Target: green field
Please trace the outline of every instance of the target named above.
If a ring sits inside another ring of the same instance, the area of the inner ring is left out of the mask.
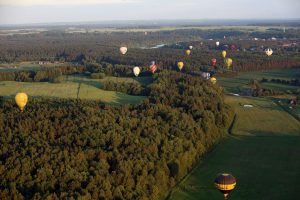
[[[227,103],[231,105],[235,108],[236,118],[231,130],[231,133],[235,135],[246,135],[250,136],[256,135],[260,136],[289,135],[300,135],[300,123],[293,117],[289,113],[285,112],[282,108],[270,100],[265,98],[243,97],[239,97],[227,96],[226,99]],[[249,105],[253,105],[253,108],[244,107],[244,105]]]
[[[237,116],[232,128],[232,135],[229,136],[216,147],[213,152],[208,154],[198,165],[172,192],[170,200],[199,200],[204,199],[215,200],[222,199],[221,193],[214,188],[213,182],[218,173],[226,172],[231,173],[237,178],[237,186],[228,199],[237,200],[259,199],[268,200],[295,200],[300,190],[299,177],[300,179],[300,159],[298,159],[300,152],[300,122],[298,121],[271,100],[269,99],[259,99],[244,97],[226,97],[226,101],[235,108]],[[255,108],[244,108],[242,104],[252,104]]]
[[[296,68],[298,69],[278,70],[267,71],[257,72],[244,72],[235,77],[220,77],[218,80],[218,84],[223,87],[224,87],[226,92],[234,93],[238,93],[243,90],[245,89],[249,89],[249,85],[248,85],[251,79],[261,80],[262,78],[273,79],[271,78],[278,79],[290,80],[292,79],[299,78],[300,76],[300,68]],[[293,91],[298,91],[299,87],[274,83],[266,82],[268,83],[261,83],[261,87],[280,91],[284,91],[288,90]]]
[[[14,96],[18,92],[26,92],[30,97],[41,96],[46,97],[67,98],[93,100],[99,100],[109,104],[135,104],[140,102],[146,98],[142,96],[136,96],[128,95],[123,93],[112,91],[106,91],[101,89],[103,82],[109,80],[113,81],[126,82],[139,82],[143,84],[148,84],[152,79],[148,77],[134,78],[124,78],[108,77],[104,79],[99,80],[95,79],[91,79],[81,76],[68,76],[63,83],[56,83],[40,82],[36,83],[7,81],[0,82],[0,96]]]

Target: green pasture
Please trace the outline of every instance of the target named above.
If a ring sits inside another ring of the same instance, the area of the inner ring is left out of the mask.
[[[249,86],[249,84],[250,80],[254,79],[260,81],[262,78],[273,79],[291,80],[292,79],[299,78],[300,76],[300,68],[294,68],[296,69],[291,69],[275,70],[267,71],[247,72],[243,72],[238,75],[234,77],[222,77],[218,78],[218,84],[224,88],[226,92],[234,93],[238,93],[243,90],[251,88]],[[260,83],[262,87],[279,91],[287,91],[285,90],[295,91],[299,90],[299,87],[288,85],[281,84],[275,83],[268,82],[264,83]]]
[[[18,92],[25,92],[31,97],[36,97],[41,96],[45,97],[66,98],[93,100],[99,100],[109,104],[134,104],[139,103],[147,97],[137,96],[128,95],[123,93],[112,91],[106,91],[102,89],[103,82],[108,80],[119,81],[129,81],[134,82],[134,81],[146,83],[149,82],[149,78],[122,78],[108,77],[104,79],[99,80],[95,79],[90,79],[83,76],[68,76],[63,83],[56,83],[40,82],[36,83],[7,81],[0,82],[0,96],[14,96]]]
[[[215,149],[199,162],[197,167],[176,187],[172,190],[169,200],[223,200],[222,194],[214,187],[213,182],[218,173],[226,172],[234,175],[237,180],[237,185],[235,190],[230,194],[229,199],[234,200],[250,200],[254,199],[269,200],[292,200],[297,199],[300,188],[299,180],[300,178],[300,159],[298,159],[300,152],[300,122],[284,110],[270,99],[227,96],[226,99],[227,103],[233,106],[237,116],[232,128],[232,134],[218,144]],[[254,106],[253,108],[244,108],[243,104],[250,104]]]
[[[216,149],[207,156],[192,173],[175,188],[170,198],[172,200],[223,200],[222,194],[214,187],[214,180],[218,173],[227,172],[233,174],[237,180],[237,184],[236,188],[229,196],[229,200],[251,200],[255,199],[264,200],[291,200],[298,199],[300,188],[299,182],[300,174],[300,159],[298,159],[300,152],[300,137],[287,136],[263,137],[250,137],[244,136],[236,137],[230,136],[219,144]]]

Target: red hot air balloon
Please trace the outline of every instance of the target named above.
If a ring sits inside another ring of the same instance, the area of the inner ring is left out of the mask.
[[[238,47],[234,44],[231,44],[230,47],[231,50],[236,50],[237,48]]]
[[[211,65],[214,66],[216,65],[217,61],[214,57],[212,60],[211,58]]]
[[[157,67],[154,61],[152,61],[149,69],[152,73],[153,74],[156,72],[157,68]]]

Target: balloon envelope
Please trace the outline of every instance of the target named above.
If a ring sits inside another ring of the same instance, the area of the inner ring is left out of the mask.
[[[216,46],[219,46],[220,44],[220,42],[218,40],[216,43]]]
[[[189,48],[191,51],[193,48],[193,46],[190,45]]]
[[[138,67],[134,67],[133,70],[134,75],[137,77],[140,73],[140,68]]]
[[[17,93],[15,97],[15,101],[19,108],[20,108],[20,109],[22,113],[27,103],[28,99],[28,97],[26,93],[24,93],[20,92],[22,93]]]
[[[225,65],[227,68],[228,69],[232,66],[233,60],[230,58],[226,58],[225,61]]]
[[[123,55],[126,54],[127,50],[127,47],[122,47],[121,46],[120,51]]]
[[[217,80],[215,77],[211,77],[210,80],[213,84],[216,84]]]
[[[152,61],[149,69],[152,73],[153,74],[156,72],[157,68],[157,67],[154,61]]]
[[[235,188],[236,184],[236,178],[231,175],[226,173],[222,173],[224,174],[221,174],[216,178],[214,182],[217,189],[224,194],[225,199],[231,191]]]
[[[186,54],[189,55],[191,54],[191,50],[186,50]]]
[[[209,79],[210,77],[210,73],[206,72],[201,72],[201,77],[205,79]]]
[[[267,56],[271,56],[273,54],[273,50],[269,48],[266,50],[265,51],[265,52]]]
[[[180,71],[181,69],[182,71],[183,66],[184,68],[184,63],[182,62],[178,62],[177,65]]]
[[[222,57],[225,58],[227,53],[225,50],[223,51],[222,52]]]
[[[212,66],[215,66],[217,62],[218,61],[214,58],[210,60],[212,61],[211,62]]]

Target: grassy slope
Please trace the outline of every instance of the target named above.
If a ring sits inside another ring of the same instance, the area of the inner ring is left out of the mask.
[[[277,199],[284,200],[291,200],[296,199],[300,190],[299,180],[300,178],[300,160],[298,159],[300,151],[300,123],[284,111],[270,100],[238,97],[230,97],[226,99],[228,103],[234,106],[238,117],[233,127],[232,133],[246,135],[255,135],[254,137],[242,136],[230,136],[219,144],[213,152],[209,154],[189,176],[174,189],[170,199],[173,200],[215,200],[222,199],[222,195],[214,187],[213,182],[218,173],[225,172],[231,173],[236,177],[238,182],[236,190],[230,195],[230,199],[235,200],[260,199],[269,200]],[[239,103],[253,104],[255,108],[244,109]]]
[[[133,104],[138,103],[145,99],[145,97],[139,96],[133,96],[113,91],[106,91],[101,89],[103,81],[109,80],[118,81],[131,81],[129,82],[138,81],[147,84],[150,82],[149,78],[141,78],[137,79],[133,78],[119,78],[109,77],[102,80],[95,80],[76,76],[65,78],[66,82],[57,84],[44,82],[40,83],[28,83],[20,82],[6,81],[0,82],[0,96],[12,96],[21,91],[26,92],[30,96],[58,97],[59,98],[76,98],[94,100],[100,100],[106,103],[115,104],[126,104],[128,103]]]

